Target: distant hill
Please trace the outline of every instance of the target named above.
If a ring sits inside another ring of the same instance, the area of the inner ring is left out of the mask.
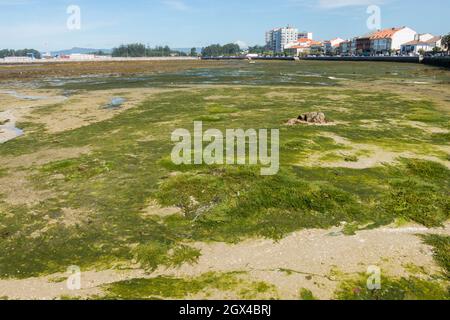
[[[101,49],[87,48],[82,48],[76,47],[67,50],[53,51],[50,53],[54,56],[57,55],[61,55],[80,54],[86,54],[101,51],[105,53],[110,54],[112,53],[112,49]]]

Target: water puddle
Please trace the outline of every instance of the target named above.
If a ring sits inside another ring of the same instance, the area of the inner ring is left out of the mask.
[[[16,120],[14,116],[8,111],[5,111],[0,113],[0,144],[2,144],[8,141],[23,135],[24,134],[23,130],[20,129],[16,127]]]
[[[0,94],[7,94],[18,99],[25,100],[32,100],[32,101],[49,99],[49,97],[43,96],[37,96],[25,95],[21,94],[16,91],[12,90],[0,90]]]
[[[113,97],[108,105],[105,106],[105,109],[118,109],[124,104],[126,100],[124,98],[120,97]]]

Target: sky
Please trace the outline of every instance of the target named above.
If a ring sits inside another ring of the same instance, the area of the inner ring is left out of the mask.
[[[151,46],[160,45],[168,45],[173,48],[200,47],[215,43],[223,44],[233,42],[250,45],[264,44],[265,31],[277,27],[291,25],[302,31],[314,32],[314,39],[325,40],[340,37],[345,39],[369,32],[367,21],[370,15],[367,11],[369,5],[377,5],[381,11],[381,27],[386,28],[402,26],[408,26],[420,33],[446,34],[450,32],[450,20],[448,14],[450,7],[449,0],[249,0],[59,0],[0,0],[0,48],[33,48],[43,51],[67,49],[74,47],[95,48],[111,48],[124,43],[140,42]],[[67,21],[74,21],[73,11],[68,12],[68,7],[75,5],[80,9],[80,28],[67,28]]]

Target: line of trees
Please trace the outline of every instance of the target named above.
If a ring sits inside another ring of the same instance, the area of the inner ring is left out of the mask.
[[[91,52],[87,53],[90,54],[100,56],[106,56],[110,55],[108,53],[103,51],[104,50],[100,50]]]
[[[220,44],[216,44],[208,46],[202,49],[202,56],[210,57],[225,56],[232,56],[239,55],[241,52],[239,45],[231,43],[221,46]]]
[[[177,56],[186,56],[189,55],[185,52],[173,50],[168,46],[157,46],[153,48],[145,46],[144,44],[139,43],[130,44],[122,45],[113,49],[112,54],[113,57],[164,57],[176,55]],[[194,47],[191,51],[191,55],[193,54],[197,55]]]
[[[40,59],[41,57],[41,53],[38,51],[34,49],[23,49],[19,50],[7,49],[4,49],[0,50],[0,58],[11,57],[15,57],[13,56],[20,57],[29,56],[33,56],[37,59]]]

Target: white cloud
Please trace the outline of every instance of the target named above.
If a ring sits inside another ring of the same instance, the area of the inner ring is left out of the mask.
[[[247,49],[249,47],[247,43],[241,40],[238,40],[234,43],[238,45],[240,45],[238,46],[242,49]]]
[[[364,6],[375,5],[380,4],[384,2],[383,0],[319,0],[319,6],[322,8],[328,9],[345,7],[354,6]]]
[[[289,0],[289,3],[292,5],[308,7],[312,8],[327,9],[332,9],[348,7],[366,6],[373,5],[379,5],[387,2],[389,0]]]
[[[184,1],[180,0],[165,0],[161,2],[172,9],[179,11],[186,11],[190,10],[190,8]]]
[[[36,1],[32,0],[0,0],[0,6],[9,6],[26,5],[32,4]]]

